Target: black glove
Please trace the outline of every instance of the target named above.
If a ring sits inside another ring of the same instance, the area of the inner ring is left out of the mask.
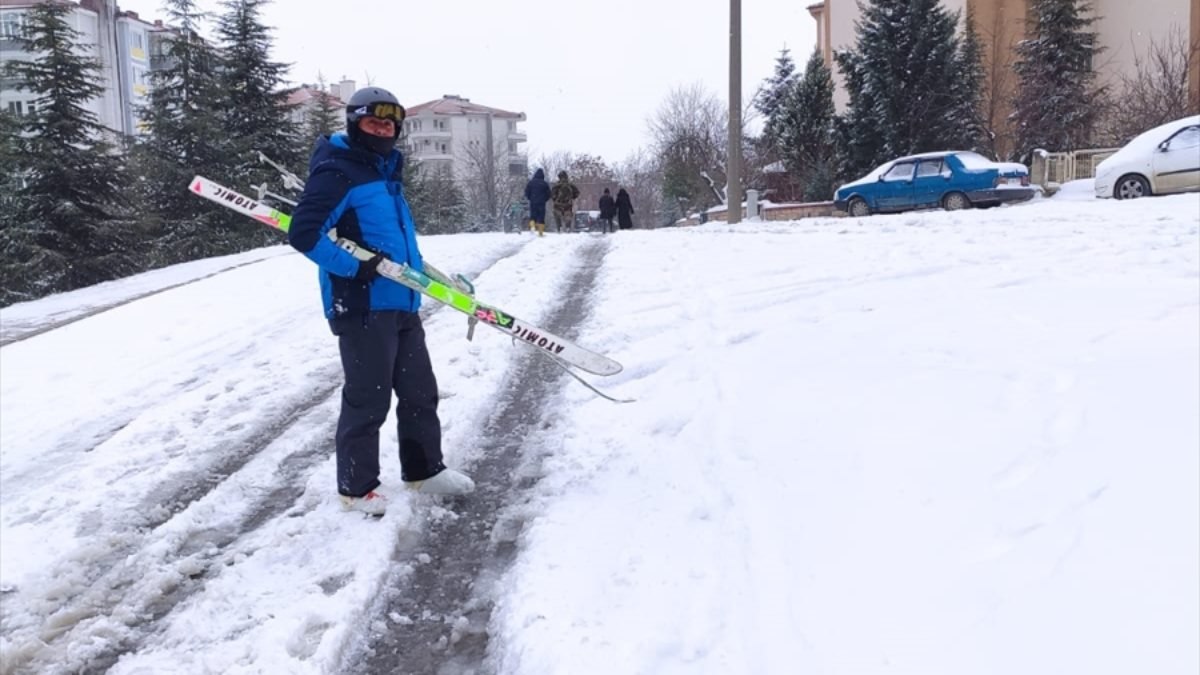
[[[355,279],[361,282],[367,283],[380,276],[378,268],[384,258],[381,254],[377,254],[368,260],[359,262],[359,265],[355,275]]]

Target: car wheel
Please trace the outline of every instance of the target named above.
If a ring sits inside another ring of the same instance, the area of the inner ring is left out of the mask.
[[[854,217],[864,217],[870,215],[870,209],[866,202],[862,199],[856,197],[849,202],[848,209],[849,214]]]
[[[971,204],[966,195],[960,192],[953,192],[943,196],[942,204],[944,209],[950,211],[970,208]]]
[[[1147,181],[1142,177],[1138,175],[1127,175],[1119,179],[1115,185],[1113,193],[1115,198],[1120,199],[1132,199],[1150,195],[1150,189]]]

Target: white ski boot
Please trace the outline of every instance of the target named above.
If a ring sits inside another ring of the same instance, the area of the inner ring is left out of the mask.
[[[428,479],[417,481],[408,481],[404,484],[411,490],[424,494],[439,495],[449,495],[454,496],[467,494],[473,491],[475,487],[475,483],[470,477],[463,473],[453,469],[446,468]]]

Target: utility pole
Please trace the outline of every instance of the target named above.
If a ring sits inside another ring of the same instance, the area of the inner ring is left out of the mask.
[[[727,161],[727,187],[726,191],[727,223],[736,225],[741,219],[742,188],[740,172],[742,159],[741,152],[741,0],[730,0],[729,84],[729,119]]]

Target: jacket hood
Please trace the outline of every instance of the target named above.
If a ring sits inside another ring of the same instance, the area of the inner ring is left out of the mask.
[[[533,179],[540,180],[544,180],[545,175],[543,169],[538,168],[533,175]]]

